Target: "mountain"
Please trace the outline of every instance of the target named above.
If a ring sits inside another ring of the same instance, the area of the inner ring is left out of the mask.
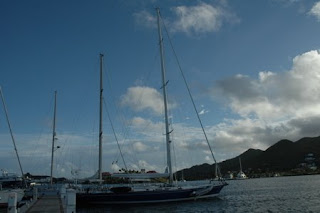
[[[245,173],[255,177],[266,173],[283,173],[290,174],[293,172],[305,171],[304,166],[311,164],[319,167],[320,151],[320,136],[318,137],[306,137],[294,142],[284,139],[274,144],[264,151],[257,149],[249,149],[243,153],[236,157],[219,163],[219,166],[223,175],[229,173],[237,173],[239,170],[239,157],[241,158],[242,168]],[[215,165],[203,164],[183,170],[183,176],[186,180],[205,179],[214,177]],[[312,162],[306,162],[306,157],[308,154],[312,154]],[[178,178],[182,176],[182,171],[178,171],[177,176]]]

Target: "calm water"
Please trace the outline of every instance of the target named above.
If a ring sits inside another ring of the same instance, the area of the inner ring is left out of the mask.
[[[113,212],[132,212],[136,213],[151,212],[232,212],[320,212],[320,175],[314,175],[312,176],[282,177],[241,180],[237,181],[228,181],[229,185],[225,187],[217,198],[187,202],[180,202],[167,204],[124,206],[102,207],[96,207],[88,209],[77,209],[77,213],[90,213]]]

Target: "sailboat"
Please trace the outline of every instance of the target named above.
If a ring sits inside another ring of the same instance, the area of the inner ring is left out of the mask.
[[[241,158],[239,157],[240,170],[238,174],[237,175],[236,179],[240,180],[247,179],[247,176],[246,175],[242,170]]]
[[[10,174],[8,174],[4,169],[3,172],[2,177],[0,180],[0,206],[7,206],[8,204],[8,199],[10,194],[12,193],[16,193],[17,197],[17,202],[20,202],[24,196],[24,189],[18,187],[22,187],[22,183],[25,183],[23,177],[23,172],[20,160],[16,146],[8,116],[7,110],[1,87],[0,88],[0,93],[3,106],[6,116],[7,122],[10,132],[14,147],[18,161],[22,176],[21,177],[21,178],[16,175]]]
[[[77,192],[76,197],[77,205],[122,204],[135,204],[158,203],[193,200],[217,196],[222,189],[222,188],[228,184],[222,180],[220,181],[203,181],[198,185],[176,185],[173,178],[173,173],[171,159],[171,144],[167,104],[167,98],[165,72],[165,66],[163,56],[163,42],[160,24],[160,11],[157,7],[157,15],[158,31],[160,48],[161,68],[162,77],[165,121],[167,161],[167,171],[164,173],[154,173],[132,174],[120,173],[122,174],[113,174],[113,177],[140,178],[153,178],[164,177],[168,178],[168,182],[165,184],[156,184],[144,186],[131,184],[133,185],[110,187],[100,187],[99,191],[88,189]],[[101,152],[102,144],[102,94],[103,90],[102,85],[102,65],[103,55],[100,53],[100,105],[99,140],[99,167],[98,174],[100,182],[102,181],[102,150]]]

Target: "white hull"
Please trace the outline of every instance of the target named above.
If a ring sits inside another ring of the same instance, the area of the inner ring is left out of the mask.
[[[247,179],[248,177],[244,174],[246,173],[244,173],[241,171],[240,171],[237,176],[236,179],[241,180]]]

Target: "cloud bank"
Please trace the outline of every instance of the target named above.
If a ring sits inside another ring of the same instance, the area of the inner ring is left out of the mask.
[[[295,140],[305,136],[319,136],[319,129],[316,127],[319,125],[320,109],[320,55],[318,50],[313,50],[297,56],[293,59],[292,68],[288,71],[280,73],[269,71],[260,72],[258,78],[254,79],[248,76],[238,75],[218,81],[214,87],[210,89],[211,98],[221,102],[234,113],[241,117],[238,119],[230,119],[214,127],[216,141],[220,144],[237,144],[241,147],[245,148],[261,148],[266,147],[284,138]]]

